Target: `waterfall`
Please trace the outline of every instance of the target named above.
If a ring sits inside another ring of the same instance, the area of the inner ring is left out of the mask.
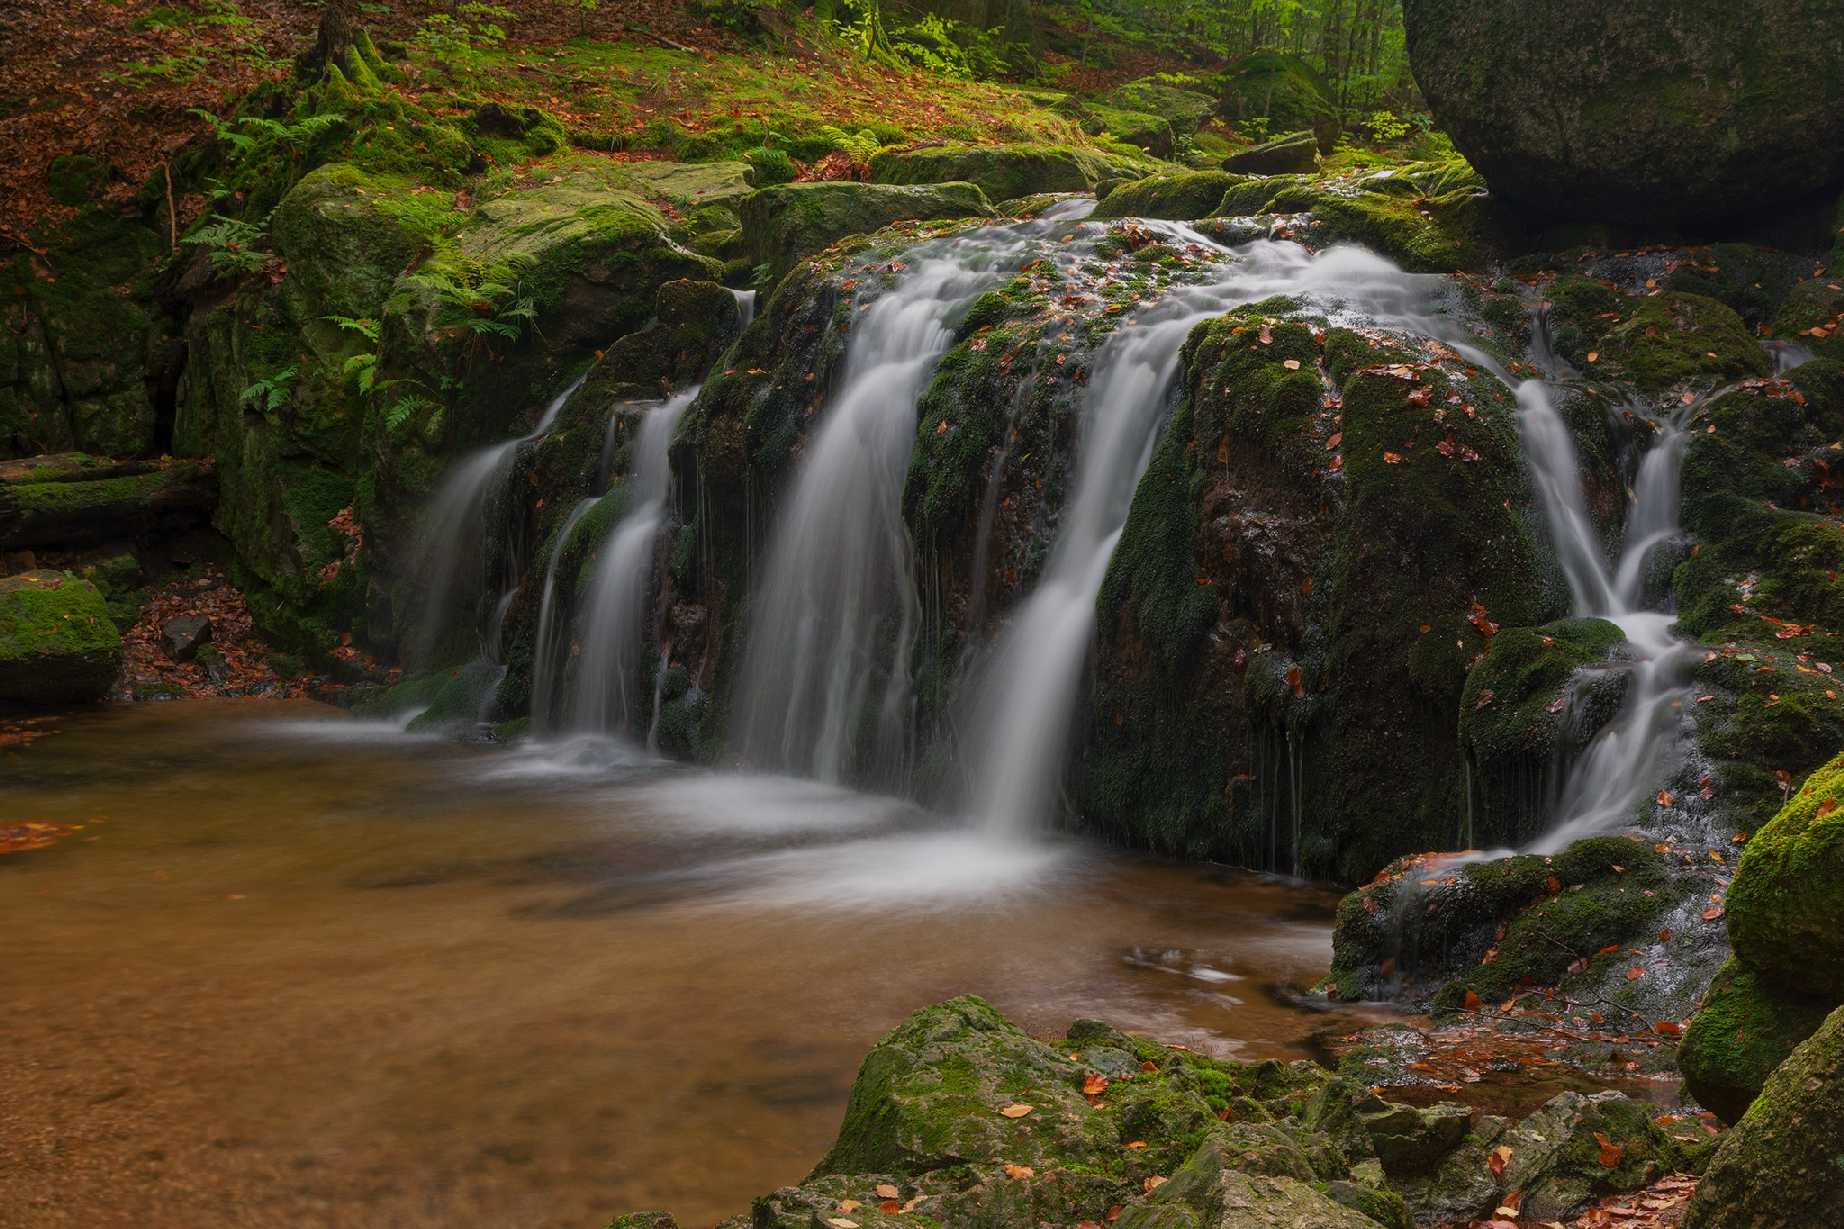
[[[1681,471],[1692,421],[1708,398],[1697,398],[1658,417],[1634,483],[1620,550],[1610,563],[1596,535],[1581,482],[1581,466],[1571,436],[1554,404],[1550,383],[1541,376],[1520,382],[1488,360],[1485,364],[1516,391],[1517,425],[1534,487],[1571,594],[1573,615],[1603,618],[1621,629],[1635,656],[1628,692],[1619,711],[1599,732],[1565,778],[1551,828],[1529,847],[1534,853],[1554,853],[1576,839],[1625,827],[1655,785],[1681,719],[1695,647],[1674,634],[1675,615],[1668,604],[1658,610],[1646,606],[1646,569],[1652,552],[1680,536]],[[1555,371],[1560,365],[1540,339],[1536,361],[1542,370]],[[1776,351],[1776,364],[1781,371],[1801,361],[1796,347]]]
[[[758,292],[752,289],[748,290],[731,289],[731,293],[738,307],[739,319],[739,329],[747,329],[754,320]]]
[[[650,694],[640,691],[640,667],[653,656],[642,652],[659,533],[665,522],[671,486],[669,448],[679,421],[699,390],[695,387],[676,394],[645,412],[636,443],[630,477],[618,494],[626,502],[625,513],[597,557],[584,592],[587,598],[577,622],[577,635],[584,647],[578,660],[570,724],[579,731],[600,732],[629,727],[640,719]]]
[[[910,691],[909,658],[920,610],[912,578],[912,551],[902,513],[902,493],[916,431],[916,408],[938,361],[953,340],[953,323],[979,293],[998,285],[1020,267],[1019,256],[1092,203],[1084,201],[1054,209],[1039,221],[988,227],[916,245],[890,266],[899,280],[856,314],[839,385],[815,435],[808,441],[771,535],[758,591],[753,596],[737,696],[733,740],[746,762],[839,783],[858,763],[867,708],[875,701],[875,768],[887,775],[901,764],[907,737]]]
[[[1077,473],[1045,571],[1035,590],[1008,621],[978,686],[970,740],[974,812],[988,832],[1005,837],[1027,833],[1051,817],[1058,798],[1100,587],[1176,383],[1179,350],[1200,321],[1275,295],[1307,296],[1331,314],[1393,328],[1422,322],[1429,280],[1406,274],[1385,259],[1360,249],[1337,246],[1315,257],[1294,243],[1260,240],[1233,250],[1219,246],[1186,225],[1143,220],[1139,223],[1175,245],[1212,252],[1217,262],[1199,283],[1175,285],[1160,300],[1128,317],[1097,353],[1084,403]],[[1294,859],[1299,866],[1300,791],[1304,777],[1289,739],[1288,768],[1293,797]]]
[[[466,563],[484,567],[489,553],[481,548],[487,537],[486,514],[494,494],[502,489],[520,447],[547,435],[567,401],[590,374],[587,368],[548,404],[537,425],[528,434],[482,448],[464,458],[445,478],[420,519],[417,539],[424,551],[422,607],[411,654],[412,665],[420,669],[431,668],[449,626],[449,616],[459,597]],[[498,638],[509,599],[503,588],[483,649],[497,662]],[[491,589],[494,578],[481,575],[481,594]]]
[[[557,614],[557,568],[576,525],[599,502],[595,496],[578,501],[556,534],[545,573],[534,652],[531,715],[533,728],[546,729],[553,718],[556,695],[567,657],[563,650],[561,627]]]

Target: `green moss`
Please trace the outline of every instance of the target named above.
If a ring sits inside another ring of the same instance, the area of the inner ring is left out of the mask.
[[[848,235],[866,234],[901,220],[993,216],[987,197],[977,186],[966,182],[946,182],[909,186],[840,182],[784,184],[762,190],[741,201],[739,209],[749,260],[768,267],[777,278],[796,263]]]
[[[1204,217],[1216,209],[1228,190],[1246,181],[1246,177],[1219,171],[1192,171],[1160,174],[1118,186],[1097,206],[1092,216],[1099,218],[1145,217],[1184,220]]]
[[[1844,1003],[1844,897],[1836,890],[1844,872],[1844,754],[1812,774],[1772,821],[1751,836],[1726,899],[1730,934],[1738,958],[1753,973],[1787,989]]]
[[[1279,193],[1291,189],[1302,189],[1312,181],[1308,175],[1248,176],[1227,188],[1212,216],[1231,218],[1249,216],[1276,211],[1269,205]]]
[[[1583,667],[1603,663],[1625,640],[1618,627],[1601,619],[1571,619],[1537,628],[1504,629],[1493,638],[1489,651],[1469,673],[1461,701],[1461,733],[1475,755],[1483,759],[1522,755],[1545,759],[1554,752],[1560,713],[1555,707],[1575,673]]]
[[[122,642],[100,593],[92,584],[69,573],[34,571],[0,579],[0,699],[29,704],[53,705],[85,702],[103,697],[112,685],[122,660]]]
[[[1680,1044],[1677,1059],[1688,1089],[1698,1102],[1731,1124],[1740,1119],[1775,1069],[1802,1042],[1817,1030],[1835,1003],[1775,992],[1738,960],[1730,958],[1711,983]]]
[[[1744,1116],[1719,1145],[1687,1209],[1684,1229],[1742,1229],[1749,1226],[1789,1226],[1812,1223],[1813,1213],[1844,1207],[1844,1087],[1844,1008],[1839,1008],[1774,1071]]]
[[[1603,377],[1629,381],[1643,392],[1656,394],[1685,385],[1707,386],[1746,376],[1760,376],[1768,372],[1768,359],[1738,315],[1727,305],[1701,295],[1670,291],[1631,299],[1581,278],[1564,278],[1549,287],[1557,352],[1573,363]]]
[[[990,145],[938,145],[909,149],[879,151],[869,164],[874,183],[916,185],[964,182],[978,186],[990,200],[1007,200],[1043,192],[1082,192],[1091,190],[1099,180],[1117,175],[1132,163],[1077,146],[1025,144],[998,144]]]

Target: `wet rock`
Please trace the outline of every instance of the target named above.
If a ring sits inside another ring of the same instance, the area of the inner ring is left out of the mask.
[[[1837,1223],[1844,1210],[1844,1008],[1839,1009],[1773,1073],[1752,1106],[1717,1148],[1688,1207],[1684,1229],[1803,1229],[1807,1226]]]
[[[1665,1173],[1681,1168],[1684,1158],[1679,1144],[1654,1123],[1649,1108],[1614,1091],[1589,1095],[1573,1092],[1561,1093],[1505,1134],[1502,1142],[1511,1152],[1502,1176],[1502,1189],[1522,1191],[1521,1219],[1537,1222],[1572,1218],[1597,1197],[1639,1190]]]
[[[1500,195],[1532,213],[1653,225],[1766,213],[1844,180],[1844,11],[1822,0],[1646,0],[1618,6],[1466,0],[1405,0],[1404,19],[1413,73],[1442,127]]]
[[[1230,1141],[1219,1137],[1207,1140],[1167,1182],[1157,1187],[1143,1205],[1127,1209],[1116,1223],[1120,1229],[1329,1229],[1375,1229],[1376,1221],[1317,1190],[1306,1177],[1245,1172],[1242,1157]]]
[[[1386,1104],[1361,1115],[1361,1120],[1386,1171],[1391,1174],[1425,1172],[1434,1168],[1458,1147],[1467,1135],[1474,1114],[1470,1107],[1455,1103],[1440,1103],[1426,1107]]]
[[[120,668],[123,652],[121,636],[110,620],[103,598],[93,585],[70,574],[39,570],[0,579],[0,700],[36,705],[76,704],[100,699],[107,694]]]
[[[1417,1223],[1442,1225],[1452,1222],[1465,1222],[1491,1211],[1497,1204],[1501,1193],[1491,1171],[1492,1150],[1499,1145],[1510,1125],[1506,1119],[1493,1116],[1480,1116],[1458,1147],[1429,1171],[1391,1174],[1391,1186],[1403,1196]]]
[[[617,1216],[607,1224],[606,1229],[680,1229],[677,1220],[665,1212],[640,1212]]]
[[[170,620],[161,626],[163,646],[167,654],[172,660],[181,662],[190,661],[212,637],[212,622],[204,615],[190,615]]]
[[[1222,162],[1223,171],[1245,174],[1268,175],[1307,173],[1317,169],[1319,149],[1318,142],[1311,131],[1303,131],[1288,134],[1252,148],[1229,155]]]
[[[796,263],[848,235],[869,233],[897,221],[993,216],[988,197],[977,185],[965,181],[916,184],[831,182],[793,183],[764,188],[741,201],[739,209],[749,261],[767,266],[772,276],[779,277]]]

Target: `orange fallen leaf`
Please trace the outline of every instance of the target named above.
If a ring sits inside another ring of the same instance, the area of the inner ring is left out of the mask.
[[[1400,464],[1402,460],[1401,455],[1395,452],[1386,450],[1383,454],[1383,461],[1387,464]]]
[[[897,1199],[900,1194],[899,1188],[893,1184],[883,1183],[875,1186],[874,1193],[881,1199]]]
[[[1096,1073],[1089,1073],[1084,1080],[1082,1090],[1085,1096],[1098,1096],[1105,1092],[1109,1085],[1109,1081],[1106,1076]]]
[[[1021,1118],[1030,1114],[1034,1111],[1034,1106],[1022,1103],[1014,1103],[1005,1107],[999,1111],[1005,1117],[1015,1119]]]
[[[1166,1177],[1158,1175],[1152,1175],[1145,1178],[1143,1182],[1143,1192],[1149,1194],[1167,1181]]]
[[[1007,1177],[1016,1180],[1030,1179],[1036,1175],[1033,1167],[1011,1163],[1006,1163],[1003,1168]]]
[[[1616,1167],[1620,1162],[1624,1153],[1624,1147],[1611,1142],[1605,1133],[1596,1131],[1594,1135],[1596,1141],[1599,1146],[1599,1160],[1602,1165],[1609,1168]]]
[[[1495,1178],[1502,1175],[1512,1156],[1512,1150],[1509,1146],[1501,1145],[1493,1149],[1488,1158],[1488,1168]]]

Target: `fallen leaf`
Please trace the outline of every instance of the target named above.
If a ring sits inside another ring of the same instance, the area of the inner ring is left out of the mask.
[[[1501,1145],[1493,1149],[1488,1158],[1488,1167],[1495,1178],[1502,1175],[1512,1156],[1512,1150],[1509,1146]]]
[[[893,1184],[883,1183],[875,1186],[874,1193],[881,1199],[894,1199],[900,1196],[899,1188]]]
[[[1593,1134],[1599,1147],[1599,1160],[1604,1167],[1613,1168],[1619,1164],[1624,1154],[1624,1146],[1613,1144],[1604,1133],[1598,1131]]]
[[[1158,1175],[1150,1175],[1143,1180],[1143,1192],[1149,1194],[1167,1181],[1166,1177]]]
[[[1030,1114],[1034,1111],[1034,1106],[1022,1103],[1014,1103],[1005,1107],[999,1111],[1005,1117],[1015,1119],[1021,1118]]]
[[[1109,1081],[1106,1076],[1096,1073],[1089,1073],[1084,1080],[1082,1090],[1085,1096],[1098,1096],[1105,1092],[1109,1085]]]
[[[1033,1167],[1011,1163],[1006,1163],[1003,1168],[1007,1177],[1016,1180],[1030,1179],[1036,1175]]]

